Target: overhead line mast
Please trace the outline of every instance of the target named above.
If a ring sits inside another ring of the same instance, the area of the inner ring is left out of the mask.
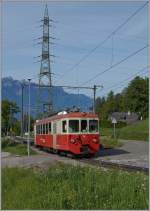
[[[49,22],[53,20],[49,19],[48,10],[48,8],[46,4],[44,15],[43,24],[43,30],[42,43],[42,47],[41,64],[39,78],[39,93],[38,98],[39,98],[38,102],[39,104],[39,108],[43,107],[43,110],[46,114],[47,115],[51,113],[52,113],[53,108],[52,95],[52,80],[51,75],[52,75],[51,71],[50,62],[50,56],[49,42],[50,44],[49,39],[51,38],[49,35],[49,26],[50,28]],[[47,78],[48,80],[48,86],[49,84],[48,93],[48,98],[46,102],[46,100],[42,100],[42,94],[41,85],[45,84],[44,83],[44,78]]]

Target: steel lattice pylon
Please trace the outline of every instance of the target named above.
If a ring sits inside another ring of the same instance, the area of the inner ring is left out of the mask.
[[[47,115],[51,113],[53,109],[52,96],[52,82],[51,75],[50,58],[49,41],[49,21],[48,8],[46,4],[44,15],[43,24],[43,30],[42,43],[42,47],[41,64],[39,78],[39,85],[38,102],[38,108],[43,108],[43,112]],[[43,95],[42,94],[45,90],[43,90],[42,85],[44,84],[51,86],[45,91],[47,91],[47,99],[43,99]],[[48,81],[48,83],[46,84],[44,80],[45,77]]]

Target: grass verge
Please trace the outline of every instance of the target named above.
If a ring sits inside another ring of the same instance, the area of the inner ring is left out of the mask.
[[[114,170],[103,171],[95,168],[81,167],[75,167],[67,165],[58,164],[50,167],[47,172],[41,173],[33,171],[33,169],[13,168],[6,168],[2,170],[2,209],[34,209],[38,210],[43,209],[72,209],[76,210],[81,209],[114,209],[148,209],[148,176],[140,173],[131,173]]]
[[[127,127],[120,128],[116,128],[116,135],[118,139],[131,140],[135,140],[148,141],[149,133],[149,121],[147,118],[146,120],[140,121],[131,125],[125,126]],[[113,138],[113,128],[101,128],[100,131],[100,135],[105,137],[109,137]]]
[[[133,140],[139,140],[148,141],[149,133],[149,123],[147,118],[146,120],[140,121],[134,124],[130,125],[127,126],[120,129],[118,133],[118,138],[122,139]]]
[[[120,147],[124,144],[122,143],[117,139],[114,139],[110,137],[101,137],[101,141],[100,142],[104,148],[113,148]]]
[[[12,154],[19,155],[27,155],[27,146],[23,144],[17,143],[9,139],[3,139],[2,142],[2,151],[4,152],[8,152]],[[34,150],[30,149],[30,154],[33,155],[37,154]]]

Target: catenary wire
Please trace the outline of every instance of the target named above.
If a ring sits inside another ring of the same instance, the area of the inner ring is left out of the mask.
[[[102,45],[115,34],[125,25],[138,13],[148,4],[148,1],[139,8],[131,15],[120,25],[111,33],[101,42],[96,46],[92,49],[85,55],[76,63],[73,66],[73,67],[68,70],[64,73],[60,79],[64,77],[66,74],[71,72],[78,66],[86,59],[98,48]]]
[[[144,71],[140,73],[136,74],[131,77],[128,78],[128,81],[127,79],[117,84],[116,84],[112,87],[113,89],[110,88],[110,87],[104,90],[106,91],[102,94],[103,96],[107,94],[109,91],[113,90],[114,93],[116,90],[117,89],[123,87],[125,88],[126,87],[125,82],[129,82],[128,83],[132,80],[130,79],[134,79],[134,77],[138,76],[142,76],[140,75],[144,73],[145,74],[149,73],[148,72],[148,70],[145,71],[147,72]]]
[[[110,67],[101,72],[97,74],[96,75],[85,82],[80,85],[82,85],[86,84],[90,82],[106,72],[110,71],[110,70],[124,62],[130,58],[134,56],[140,52],[148,47],[149,45],[148,44],[143,47],[132,53],[126,57],[117,62]]]
[[[115,87],[119,87],[117,86],[123,83],[136,76],[140,73],[144,73],[142,72],[148,69],[147,68],[150,66],[146,66],[144,67],[138,71],[134,74],[133,74],[130,76],[121,81],[120,81],[117,83],[105,89],[105,87],[102,91],[108,90]]]

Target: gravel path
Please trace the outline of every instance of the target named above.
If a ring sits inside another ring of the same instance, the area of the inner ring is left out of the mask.
[[[122,139],[123,145],[121,148],[111,149],[100,150],[96,157],[92,158],[93,160],[108,161],[114,163],[124,164],[136,166],[141,167],[149,168],[149,144],[148,142],[136,141],[123,141]],[[36,155],[33,155],[29,157],[27,156],[16,156],[9,153],[3,152],[1,154],[2,160],[1,164],[2,168],[7,166],[11,167],[18,166],[23,166],[27,167],[36,166],[43,166],[45,165],[49,167],[51,165],[59,161],[69,164],[78,165],[78,164],[83,165],[88,165],[84,163],[82,163],[82,159],[78,160],[71,159],[66,157],[63,157],[58,155],[40,151],[36,149],[36,151],[40,154]]]
[[[3,158],[7,157],[11,155],[9,152],[1,152],[1,158]]]
[[[6,157],[3,157],[2,160],[1,164],[2,168],[6,167],[17,167],[15,166],[22,167],[29,167],[36,166],[44,168],[47,167],[47,168],[51,165],[55,164],[57,162],[62,162],[67,164],[76,165],[89,165],[87,164],[81,163],[80,161],[57,155],[58,154],[53,154],[41,151],[37,151],[40,153],[37,155],[32,155],[28,157],[29,156],[17,156],[10,154]]]

